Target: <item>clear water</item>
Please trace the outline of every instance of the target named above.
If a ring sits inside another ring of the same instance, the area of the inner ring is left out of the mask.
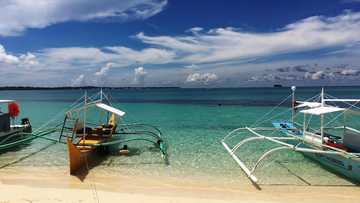
[[[111,90],[112,100],[116,106],[126,112],[125,122],[148,123],[159,127],[168,140],[169,145],[170,165],[166,166],[158,153],[142,147],[142,142],[129,146],[138,151],[137,155],[127,157],[109,156],[97,167],[91,171],[95,173],[98,172],[112,174],[139,174],[160,177],[176,177],[183,180],[190,179],[203,179],[238,184],[236,183],[248,182],[243,173],[221,145],[220,140],[233,129],[243,126],[250,126],[272,108],[290,94],[289,88],[241,88],[237,89],[158,89],[128,90]],[[264,162],[256,173],[262,184],[327,185],[351,185],[351,183],[338,177],[302,155],[296,153],[283,151],[273,155]],[[16,99],[21,105],[21,117],[29,117],[35,129],[51,119],[57,114],[83,95],[82,90],[44,90],[40,91],[0,91],[0,99]],[[59,144],[49,146],[49,142],[44,140],[35,140],[30,145],[0,155],[0,166],[31,155],[27,158],[8,167],[25,166],[58,167],[66,168],[67,164],[66,149],[65,145]],[[360,88],[354,87],[333,87],[326,90],[329,94],[339,97],[357,98],[360,94]],[[263,143],[258,143],[249,149],[244,149],[243,156],[246,161],[254,160],[264,148]],[[321,88],[298,88],[296,96],[300,99],[308,98],[318,93]],[[271,115],[274,115],[291,105],[287,102],[280,109]],[[270,121],[261,126],[271,125]]]

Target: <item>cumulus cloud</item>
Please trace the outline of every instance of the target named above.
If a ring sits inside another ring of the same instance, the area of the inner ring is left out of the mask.
[[[206,32],[203,31],[200,33],[196,31],[202,30],[198,28],[189,29],[197,33],[196,35],[180,36],[148,36],[141,32],[136,35],[138,39],[145,43],[168,49],[177,52],[180,62],[191,63],[207,63],[231,60],[242,60],[252,58],[288,53],[293,53],[318,49],[338,46],[355,43],[359,40],[360,26],[360,12],[346,12],[335,17],[315,16],[304,19],[287,25],[275,32],[261,33],[253,33],[234,28],[218,28],[212,29]]]
[[[305,79],[317,80],[332,79],[347,79],[356,77],[360,75],[360,70],[352,69],[346,69],[333,67],[331,68],[323,69],[315,71],[305,73],[304,76]]]
[[[218,79],[218,76],[214,73],[192,73],[191,75],[190,73],[186,79],[186,82],[191,83],[195,82],[199,83],[208,84],[210,82],[214,81]]]
[[[5,36],[11,36],[18,35],[28,28],[43,28],[53,24],[71,21],[84,21],[104,19],[108,19],[120,21],[124,21],[136,19],[143,19],[148,18],[162,11],[167,4],[167,0],[109,0],[95,1],[79,0],[75,1],[71,0],[37,0],[36,3],[26,0],[7,0],[0,2],[0,6],[1,10],[0,15],[0,35]]]
[[[84,83],[75,81],[84,81],[86,76],[86,84],[90,84],[101,76],[106,75],[110,85],[115,81],[122,85],[142,83],[149,85],[163,84],[190,85],[206,84],[216,80],[216,85],[223,83],[239,84],[245,81],[276,81],[280,80],[297,81],[302,84],[305,78],[309,82],[315,82],[327,79],[337,82],[344,78],[358,81],[360,75],[358,71],[360,51],[356,53],[352,50],[360,50],[359,40],[360,26],[360,12],[347,12],[335,17],[315,16],[301,20],[285,26],[273,32],[263,33],[247,32],[243,29],[231,28],[217,28],[209,30],[205,30],[199,27],[192,28],[180,36],[149,36],[143,33],[138,33],[134,38],[141,41],[144,48],[131,48],[123,46],[89,47],[70,47],[48,48],[29,53],[15,54],[6,51],[4,47],[0,45],[0,64],[4,67],[14,67],[18,69],[6,68],[13,71],[10,75],[21,72],[24,76],[20,79],[20,75],[16,78],[21,82],[25,80],[33,80],[34,76],[42,74],[40,79],[50,78],[48,83],[62,85],[71,83],[78,84]],[[335,53],[314,58],[305,56],[297,57],[296,53],[317,49],[330,50],[338,50],[345,47],[347,53],[351,50],[352,55]],[[114,72],[122,74],[120,79],[107,73],[114,68],[119,68]],[[137,63],[146,65],[146,70],[142,67],[134,69],[120,67],[132,67]],[[0,76],[3,83],[8,77],[3,73],[5,68],[0,69]],[[281,56],[285,53],[295,54],[288,58],[278,57],[271,58],[275,55]],[[352,65],[347,66],[331,67],[331,65],[340,63]],[[32,67],[32,71],[22,72],[25,65]],[[308,65],[316,63],[326,64],[324,66]],[[215,73],[222,73],[220,81]],[[74,75],[79,76],[73,80],[69,79]],[[117,66],[108,65],[109,60]],[[189,71],[202,73],[193,73],[189,75]],[[146,74],[151,71],[151,75]]]
[[[15,64],[19,63],[19,58],[13,55],[7,53],[4,47],[0,44],[0,63],[11,64]]]
[[[108,63],[99,70],[100,71],[94,72],[96,73],[93,75],[97,76],[101,76],[99,77],[104,76],[106,76],[109,71],[113,66],[114,64],[110,62]]]
[[[147,74],[147,73],[143,67],[139,67],[134,69],[134,73],[135,77],[134,78],[134,82],[138,84],[143,84],[145,80],[145,78]]]
[[[29,52],[25,54],[21,54],[20,56],[13,55],[6,52],[5,48],[0,44],[0,65],[1,63],[15,67],[17,66],[21,67],[30,68],[39,65],[39,63],[36,56],[33,54]]]
[[[313,80],[325,79],[327,76],[327,75],[324,71],[320,70],[322,71],[312,72],[306,72],[305,74],[305,78]]]
[[[304,86],[305,82],[310,84],[314,81],[349,81],[358,80],[360,75],[360,69],[356,68],[350,68],[349,64],[329,65],[320,65],[316,63],[311,65],[310,64],[289,66],[285,66],[280,68],[270,69],[266,70],[265,73],[253,73],[254,75],[250,75],[248,81],[253,82],[257,81],[278,82],[284,81],[295,82],[301,82]]]
[[[341,70],[340,73],[341,75],[350,76],[356,76],[360,74],[360,70],[350,69],[343,69],[345,70]]]
[[[29,68],[39,65],[39,63],[36,56],[33,54],[29,52],[28,53],[20,55],[19,60],[20,58],[21,64],[21,65],[27,67],[25,68]]]
[[[80,74],[79,76],[72,80],[72,81],[71,85],[74,86],[83,86],[85,82],[85,78],[84,74]]]

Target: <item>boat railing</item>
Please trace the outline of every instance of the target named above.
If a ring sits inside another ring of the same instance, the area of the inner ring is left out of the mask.
[[[345,129],[359,134],[360,136],[360,131],[356,129],[346,126],[345,125]]]

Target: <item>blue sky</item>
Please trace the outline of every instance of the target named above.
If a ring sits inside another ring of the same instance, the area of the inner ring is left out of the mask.
[[[318,0],[314,1],[294,0],[261,1],[257,0],[198,1],[182,0],[107,0],[99,1],[77,0],[39,0],[35,3],[25,0],[6,0],[0,2],[0,85],[69,86],[91,85],[102,86],[156,86],[213,87],[262,86],[280,83],[286,85],[360,85],[360,0]]]

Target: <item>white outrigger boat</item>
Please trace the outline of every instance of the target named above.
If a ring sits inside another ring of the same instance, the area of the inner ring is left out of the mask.
[[[327,169],[354,182],[360,183],[360,130],[355,128],[360,126],[359,121],[351,117],[360,115],[360,109],[357,105],[360,103],[360,99],[339,99],[325,93],[323,88],[321,93],[305,101],[295,101],[295,86],[292,86],[292,93],[281,104],[292,98],[291,118],[289,121],[283,120],[276,120],[272,121],[272,127],[244,127],[236,129],[227,134],[221,141],[222,144],[228,152],[252,182],[253,184],[258,185],[258,179],[254,174],[261,162],[274,153],[283,150],[299,152],[323,165]],[[241,149],[257,141],[263,142],[259,146],[267,146],[268,148],[255,160],[250,164],[244,160],[249,158],[240,153]],[[278,106],[263,116],[274,113]],[[271,121],[268,118],[263,121]],[[339,118],[342,118],[340,125]]]
[[[30,122],[28,118],[22,118],[20,124],[15,124],[15,119],[20,112],[18,104],[13,100],[0,100],[0,152],[4,152],[4,151],[15,147],[25,143],[29,141],[29,134],[31,133],[32,129]],[[6,104],[8,109],[6,112],[2,112]]]

